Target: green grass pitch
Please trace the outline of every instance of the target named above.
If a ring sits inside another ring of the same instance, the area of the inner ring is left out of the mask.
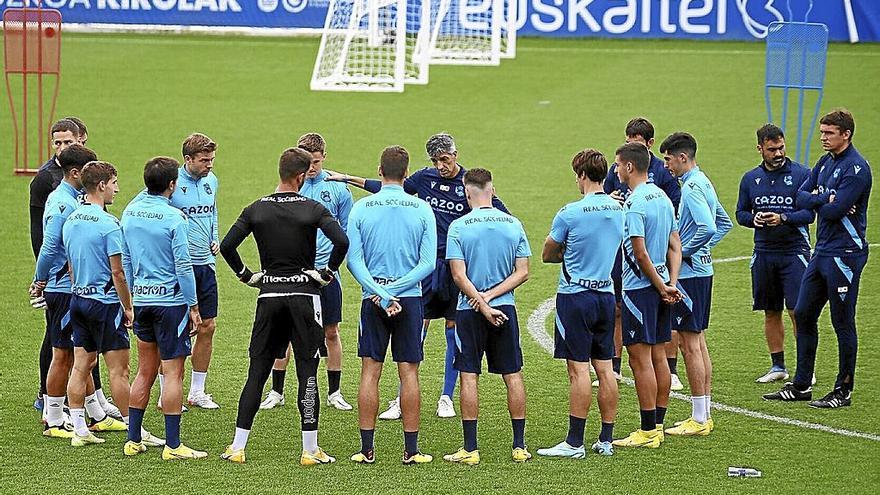
[[[660,139],[677,130],[691,131],[699,141],[698,161],[714,182],[727,211],[733,216],[740,175],[759,162],[753,131],[766,120],[763,96],[764,51],[761,43],[558,40],[521,39],[518,56],[496,68],[431,67],[430,85],[408,87],[404,94],[311,93],[307,88],[318,44],[316,39],[265,39],[106,35],[69,35],[64,40],[64,73],[57,115],[77,114],[90,125],[90,146],[120,169],[121,194],[110,210],[117,215],[141,187],[141,164],[156,154],[179,156],[182,137],[198,129],[219,142],[215,173],[220,179],[219,208],[223,232],[248,202],[275,189],[277,156],[303,132],[318,131],[328,140],[328,168],[373,177],[381,148],[394,143],[410,149],[414,170],[427,164],[422,147],[428,135],[445,130],[456,136],[462,164],[492,169],[499,195],[525,224],[533,250],[538,253],[557,209],[578,196],[568,161],[582,147],[595,147],[610,155],[623,138],[623,126],[633,115],[652,119]],[[669,438],[659,450],[618,450],[613,458],[588,457],[580,461],[538,459],[521,466],[510,462],[511,435],[500,378],[484,374],[481,386],[480,443],[483,463],[474,468],[445,464],[439,457],[460,447],[460,420],[440,420],[433,415],[442,379],[444,338],[438,321],[430,329],[421,376],[423,395],[421,447],[437,458],[429,466],[401,467],[402,438],[400,422],[378,424],[376,466],[355,466],[346,459],[359,448],[356,414],[322,407],[320,444],[339,460],[336,465],[309,469],[299,467],[299,419],[294,405],[258,414],[244,466],[224,464],[217,457],[231,440],[239,392],[244,381],[255,293],[235,280],[226,264],[219,261],[221,304],[208,388],[222,409],[185,413],[182,430],[186,444],[210,451],[209,460],[164,464],[155,449],[136,459],[122,458],[123,434],[108,434],[105,445],[75,450],[64,442],[42,438],[38,415],[30,406],[38,385],[37,352],[44,329],[43,313],[31,310],[25,292],[33,272],[27,221],[27,181],[5,168],[0,174],[0,209],[2,216],[0,307],[0,485],[3,493],[261,493],[453,493],[738,492],[771,493],[829,492],[839,485],[851,492],[874,493],[880,481],[880,442],[716,411],[716,431],[707,438]],[[863,276],[858,321],[861,339],[853,407],[823,412],[799,405],[762,402],[760,394],[774,388],[753,383],[769,364],[760,314],[751,312],[748,261],[717,265],[713,317],[708,337],[714,364],[713,401],[762,413],[880,436],[876,399],[880,394],[880,262],[873,254]],[[517,292],[528,397],[527,442],[531,451],[560,442],[567,427],[567,380],[563,363],[553,360],[525,331],[527,316],[555,292],[557,268],[532,260],[532,279]],[[856,117],[855,143],[868,159],[880,159],[879,49],[877,45],[831,45],[823,110],[847,105]],[[359,364],[355,353],[358,289],[346,271],[343,340],[345,355],[342,392],[355,402]],[[836,342],[826,313],[821,320],[817,394],[829,391],[836,373]],[[714,251],[716,259],[750,255],[752,232],[737,226]],[[639,426],[634,389],[622,385],[616,437]],[[3,97],[0,155],[6,164],[13,154],[8,105]],[[761,479],[727,479],[727,466],[749,465],[765,472]],[[397,390],[393,367],[382,377],[382,406]],[[877,190],[871,202],[869,238],[880,238]],[[672,400],[668,416],[670,422],[690,415],[687,402]],[[161,414],[151,407],[145,425],[161,435]],[[596,402],[588,419],[588,440],[598,433]],[[252,240],[243,251],[252,266],[258,262]],[[791,335],[785,341],[790,367],[796,359]],[[322,400],[326,393],[323,365],[319,377]],[[812,159],[821,152],[814,132]]]

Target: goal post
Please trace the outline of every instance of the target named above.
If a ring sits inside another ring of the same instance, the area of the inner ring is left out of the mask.
[[[501,45],[502,21],[504,14],[506,0],[431,0],[432,8],[431,63],[441,65],[499,65],[501,57]]]

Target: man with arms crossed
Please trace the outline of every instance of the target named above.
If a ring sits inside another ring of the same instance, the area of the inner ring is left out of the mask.
[[[467,171],[463,178],[467,199],[472,212],[450,223],[446,252],[453,278],[461,293],[457,307],[456,328],[456,355],[454,364],[461,377],[460,403],[465,444],[455,453],[443,456],[445,461],[474,465],[480,462],[477,438],[477,426],[479,406],[478,383],[484,352],[487,359],[489,372],[501,375],[507,389],[507,402],[513,430],[512,458],[516,462],[524,462],[532,458],[524,442],[526,403],[526,395],[521,372],[523,362],[519,339],[519,328],[513,291],[529,279],[528,258],[532,255],[521,221],[491,206],[494,193],[491,173],[486,169],[475,168]]]
[[[579,458],[585,457],[584,430],[591,399],[589,367],[591,362],[600,378],[598,400],[602,423],[600,436],[592,446],[593,451],[602,455],[613,455],[612,439],[618,400],[618,385],[610,359],[614,356],[615,310],[612,276],[615,260],[619,255],[624,237],[624,213],[622,205],[603,192],[602,183],[608,168],[606,158],[595,149],[587,149],[576,154],[572,161],[578,187],[583,196],[581,200],[564,206],[555,216],[550,233],[544,244],[543,260],[548,263],[562,263],[557,294],[554,357],[566,360],[569,379],[569,431],[565,440],[553,447],[538,450],[539,455]]]
[[[420,452],[418,445],[419,420],[421,400],[418,373],[419,365],[423,359],[422,332],[423,309],[421,281],[435,268],[437,248],[435,217],[427,203],[406,193],[403,185],[408,173],[409,155],[403,147],[391,146],[382,151],[378,173],[383,180],[380,191],[355,203],[349,218],[349,233],[351,248],[348,259],[349,270],[363,288],[358,347],[358,355],[363,359],[358,401],[361,450],[350,457],[353,462],[367,464],[375,463],[374,438],[376,418],[378,411],[378,387],[384,361],[390,341],[392,359],[397,363],[400,382],[400,406],[402,411],[405,446],[402,462],[407,465],[431,462],[432,456]]]

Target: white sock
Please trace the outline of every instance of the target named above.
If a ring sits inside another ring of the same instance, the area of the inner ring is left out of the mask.
[[[54,397],[46,395],[44,396],[45,406],[45,416],[48,426],[52,427],[61,426],[63,425],[64,419],[63,414],[64,396]]]
[[[122,419],[126,426],[130,425],[129,424],[129,416],[123,416]]]
[[[317,429],[313,431],[302,431],[302,438],[303,450],[310,453],[314,453],[318,450],[317,435],[318,434]]]
[[[244,449],[247,444],[250,431],[248,430],[236,427],[235,430],[234,439],[232,445],[232,449],[235,450]]]
[[[106,409],[109,404],[108,400],[107,399],[102,390],[103,389],[95,389],[95,394],[102,408]]]
[[[91,419],[98,421],[102,420],[106,417],[106,413],[99,403],[95,393],[94,393],[85,397],[85,409]]]
[[[692,416],[695,421],[699,423],[703,424],[707,421],[706,414],[706,408],[705,404],[706,398],[705,396],[692,396]]]
[[[707,418],[711,418],[711,395],[707,395],[705,396],[706,416]]]
[[[204,393],[205,383],[207,372],[202,372],[192,371],[191,376],[191,384],[189,396],[193,396],[197,394]]]
[[[160,374],[159,372],[158,377],[160,389],[160,399],[161,401],[161,396],[164,390],[164,376],[161,372]]]
[[[70,414],[76,435],[81,437],[85,437],[89,436],[89,431],[86,425],[85,416],[85,410],[82,408],[70,408]]]

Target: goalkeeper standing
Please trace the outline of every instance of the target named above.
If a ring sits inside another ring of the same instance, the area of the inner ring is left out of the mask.
[[[279,162],[280,183],[274,193],[259,199],[244,209],[221,243],[220,250],[225,260],[243,282],[260,288],[249,351],[250,361],[248,376],[240,397],[234,440],[220,457],[231,462],[244,463],[247,440],[260,402],[262,390],[276,358],[284,358],[288,345],[292,344],[298,380],[298,405],[301,417],[303,453],[299,462],[303,465],[332,463],[336,460],[318,447],[317,436],[320,403],[316,377],[319,361],[319,349],[324,340],[319,289],[331,282],[348,249],[348,239],[338,222],[324,206],[299,194],[312,158],[307,151],[297,148],[284,150]],[[244,265],[237,248],[250,234],[254,235],[260,257],[262,271],[255,274]],[[316,240],[319,229],[334,245],[326,268],[315,271]]]

